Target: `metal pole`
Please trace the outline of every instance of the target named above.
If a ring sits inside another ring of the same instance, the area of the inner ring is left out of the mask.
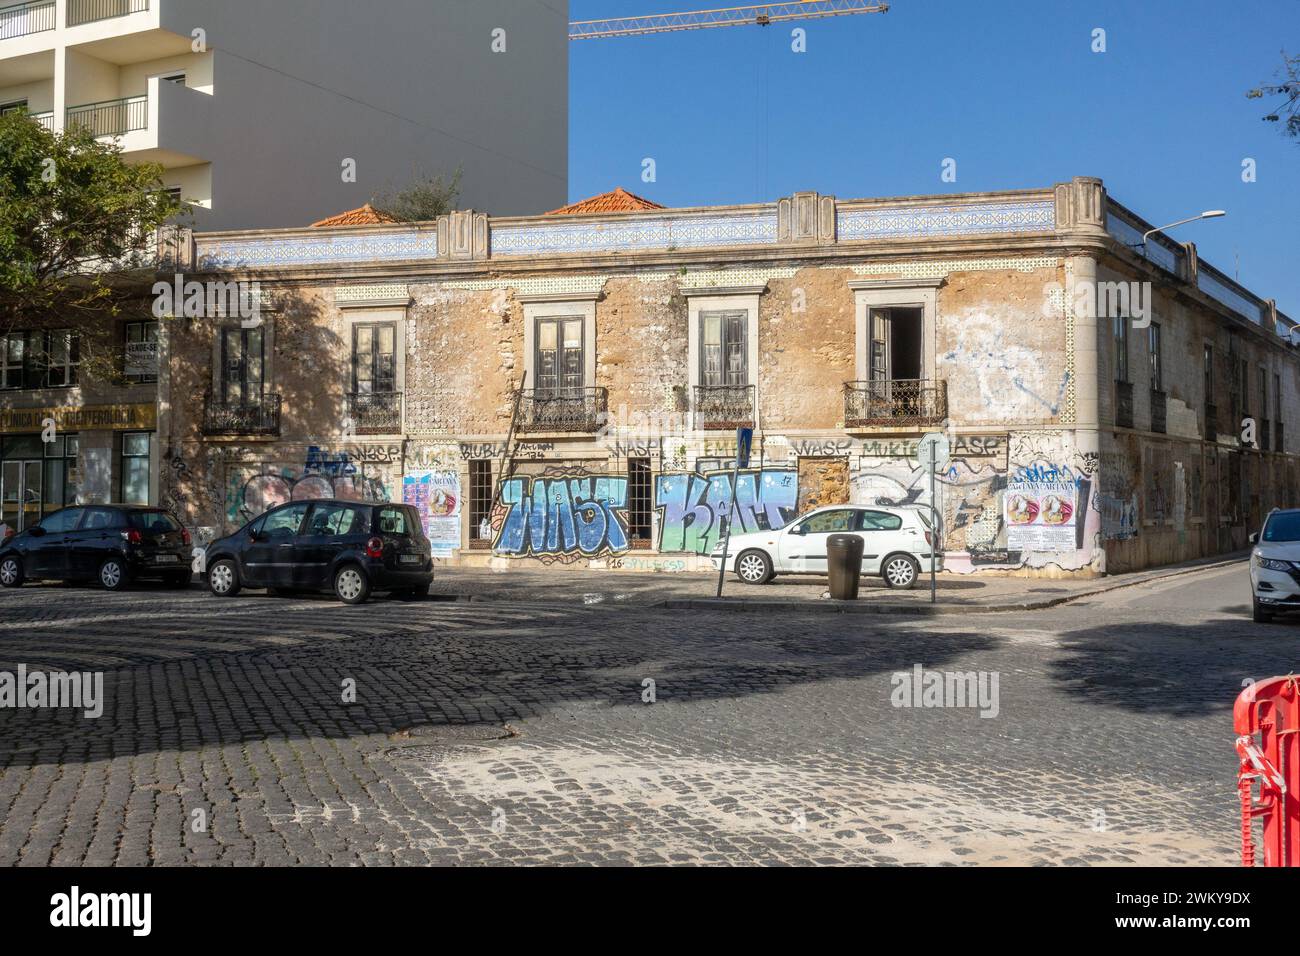
[[[736,503],[740,454],[739,441],[737,447],[737,454],[733,469],[733,477],[727,522],[724,532],[724,546],[720,566],[716,597],[722,597],[726,560],[728,552],[730,532]]]
[[[930,587],[931,594],[930,599],[931,604],[936,603],[936,579],[935,575],[936,549],[939,537],[938,515],[935,503],[936,442],[931,441],[930,446],[930,509],[932,513],[932,521]]]

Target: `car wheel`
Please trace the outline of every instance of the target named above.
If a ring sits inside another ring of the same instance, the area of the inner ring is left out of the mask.
[[[346,565],[337,572],[334,583],[334,590],[337,597],[346,604],[354,605],[363,603],[367,600],[370,590],[368,579],[362,570],[356,565]]]
[[[1274,615],[1271,611],[1264,610],[1257,599],[1253,599],[1252,603],[1253,615],[1253,619],[1255,623],[1271,623]],[[0,580],[2,580],[3,565],[0,565]]]
[[[904,554],[896,554],[888,557],[882,566],[881,576],[888,588],[895,589],[909,589],[913,587],[920,573],[920,567],[916,559]]]
[[[188,588],[192,579],[192,574],[189,572],[168,574],[164,579],[166,585],[171,588],[176,589],[181,589]]]
[[[236,565],[231,559],[221,559],[209,568],[207,576],[209,591],[217,597],[232,597],[238,594],[242,587]]]
[[[124,589],[129,582],[129,573],[123,561],[116,557],[110,557],[101,564],[98,577],[100,583],[107,591],[119,591]]]
[[[7,588],[14,588],[19,587],[23,584],[24,576],[21,561],[17,556],[11,555],[5,557],[0,563],[0,584]]]
[[[743,552],[737,557],[735,565],[735,574],[745,583],[755,585],[765,584],[774,576],[771,562],[767,555],[760,551],[751,550]]]

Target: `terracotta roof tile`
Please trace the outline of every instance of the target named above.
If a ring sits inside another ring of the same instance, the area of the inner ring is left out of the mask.
[[[371,225],[400,222],[400,220],[376,209],[368,203],[359,208],[348,211],[319,221],[312,224],[313,228],[322,228],[346,226]]]
[[[546,215],[571,215],[588,213],[629,212],[664,209],[664,206],[630,193],[619,187],[612,191],[551,211]]]

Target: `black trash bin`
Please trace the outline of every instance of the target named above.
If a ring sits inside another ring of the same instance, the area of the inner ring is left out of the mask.
[[[860,536],[849,534],[831,534],[827,540],[827,557],[831,599],[841,600],[857,600],[864,548],[864,541]]]

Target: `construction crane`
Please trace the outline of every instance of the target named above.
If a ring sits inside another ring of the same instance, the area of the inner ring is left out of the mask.
[[[570,40],[603,39],[650,35],[676,31],[752,25],[765,26],[782,21],[805,20],[870,13],[888,12],[889,3],[866,0],[794,0],[794,2],[773,3],[686,12],[649,15],[611,19],[570,22]]]

